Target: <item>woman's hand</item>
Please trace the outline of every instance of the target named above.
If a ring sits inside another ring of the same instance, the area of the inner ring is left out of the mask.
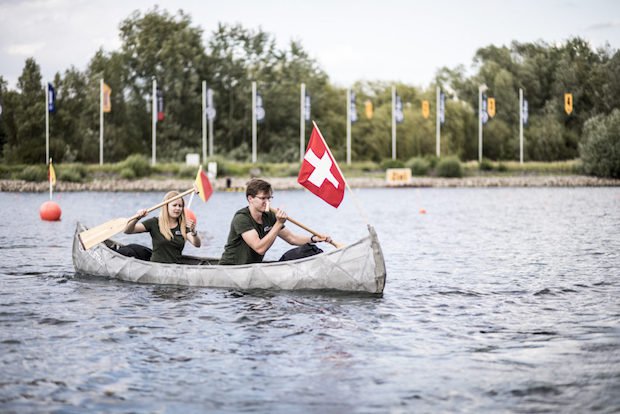
[[[147,209],[139,209],[136,214],[138,217],[137,216],[136,220],[139,220],[147,215],[148,213]]]
[[[196,224],[193,220],[189,219],[187,221],[187,228],[189,232],[193,235],[196,235]]]

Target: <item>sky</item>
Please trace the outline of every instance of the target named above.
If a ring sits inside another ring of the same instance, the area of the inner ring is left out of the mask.
[[[307,1],[283,0],[157,0],[0,0],[0,74],[13,89],[28,57],[33,57],[40,66],[44,80],[51,80],[57,72],[63,73],[72,66],[83,71],[99,47],[108,52],[120,49],[119,24],[135,10],[146,12],[156,5],[174,14],[180,9],[191,16],[193,25],[203,29],[204,45],[219,23],[239,24],[248,29],[261,29],[273,35],[279,47],[285,48],[291,40],[300,41],[304,48],[328,75],[332,83],[345,87],[357,81],[395,81],[421,87],[430,85],[438,69],[445,66],[451,68],[461,65],[471,71],[475,50],[489,45],[510,46],[512,41],[525,42],[543,41],[549,44],[561,43],[574,36],[582,37],[594,48],[609,46],[613,50],[620,50],[620,0],[424,0],[315,0]]]

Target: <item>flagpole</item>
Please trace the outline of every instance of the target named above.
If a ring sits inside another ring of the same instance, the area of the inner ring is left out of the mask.
[[[483,134],[482,111],[482,93],[488,89],[486,84],[479,86],[478,103],[478,133],[479,137],[478,142],[478,153],[479,163],[483,162],[482,161],[482,156]]]
[[[395,160],[396,158],[396,130],[395,109],[395,103],[396,99],[395,97],[396,93],[395,86],[392,86],[392,140],[392,159]]]
[[[300,98],[300,162],[303,162],[305,146],[305,83],[301,83]]]
[[[350,88],[347,88],[347,107],[346,111],[347,121],[346,126],[347,124],[346,135],[346,161],[347,165],[351,165],[351,92]]]
[[[214,151],[213,144],[214,146],[213,140],[214,142],[213,122],[213,117],[209,117],[208,122],[208,130],[209,128],[208,135],[209,139],[208,137],[209,142],[208,146],[209,152],[209,156],[213,157],[214,153]]]
[[[337,162],[330,150],[322,134],[315,121],[311,121],[313,122],[313,126],[317,131],[322,141],[324,146],[332,159],[333,159],[337,169],[343,179],[346,187],[353,196],[354,203],[359,212],[366,224],[370,224],[368,217],[348,183]]]
[[[151,163],[153,166],[156,165],[156,136],[157,114],[157,98],[156,96],[157,82],[154,76],[152,79],[152,159]]]
[[[206,163],[207,153],[207,129],[206,125],[207,121],[206,107],[207,91],[207,85],[205,79],[202,82],[202,103],[201,108],[202,108],[201,112],[202,122],[202,163]]]
[[[99,157],[100,165],[103,165],[103,145],[104,125],[104,114],[103,110],[104,98],[103,88],[104,82],[103,77],[100,81],[100,134]]]
[[[519,87],[519,130],[520,152],[520,164],[523,165],[523,130],[523,89]]]
[[[254,80],[252,83],[252,163],[256,163],[257,159],[257,153],[256,149],[257,143],[257,133],[256,128],[257,130],[256,109],[256,83]]]
[[[440,89],[438,85],[436,88],[436,155],[439,159],[440,155],[440,92],[441,94]]]
[[[49,166],[49,159],[50,161],[49,152],[49,84],[48,82],[45,86],[45,117],[46,139],[46,162]]]

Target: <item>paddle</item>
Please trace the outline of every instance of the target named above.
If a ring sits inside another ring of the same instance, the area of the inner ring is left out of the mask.
[[[82,232],[78,236],[83,248],[87,250],[99,243],[100,243],[119,233],[124,230],[128,222],[139,217],[139,215],[137,214],[129,218],[117,218]],[[157,209],[175,200],[183,197],[195,191],[193,188],[186,191],[147,209],[147,213]]]
[[[289,216],[286,219],[301,228],[316,236],[321,238],[325,237],[325,236],[313,230]],[[346,246],[342,244],[332,240],[330,244],[337,248],[341,248]],[[277,209],[271,208],[269,208],[271,212],[276,213],[277,213]]]

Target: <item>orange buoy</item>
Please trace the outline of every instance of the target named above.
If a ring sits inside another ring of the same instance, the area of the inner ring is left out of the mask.
[[[197,220],[196,216],[193,211],[187,208],[184,208],[184,212],[186,217],[186,219],[191,220],[195,223],[197,224]]]
[[[423,208],[422,207],[419,211],[420,214],[425,214],[428,212]]]
[[[61,217],[62,212],[60,206],[56,203],[52,201],[47,201],[41,205],[40,210],[40,219],[47,221],[59,221]]]

